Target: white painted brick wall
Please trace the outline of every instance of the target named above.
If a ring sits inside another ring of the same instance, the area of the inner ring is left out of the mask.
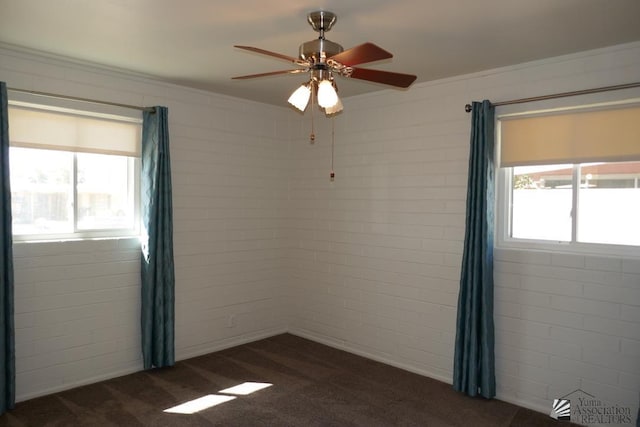
[[[304,130],[295,135],[291,153],[296,160],[292,173],[288,215],[290,243],[298,250],[289,251],[293,279],[291,295],[292,315],[289,328],[295,333],[450,382],[455,331],[455,318],[464,226],[469,127],[469,117],[462,108],[469,101],[487,99],[497,101],[637,81],[640,74],[640,43],[416,85],[406,92],[387,91],[346,99],[345,113],[336,119],[336,182],[327,180],[330,153],[328,124],[318,130],[315,147],[307,146]],[[498,397],[548,413],[552,400],[580,388],[608,402],[631,407],[635,418],[640,390],[640,259],[521,250],[496,249],[495,272],[495,310]]]
[[[280,210],[287,197],[287,165],[285,161],[289,131],[287,110],[64,62],[0,48],[0,79],[12,87],[136,105],[164,105],[169,108],[174,204],[174,228],[176,283],[176,357],[180,359],[285,331],[286,327],[282,296],[285,291],[283,248],[286,242],[281,232]],[[140,332],[139,246],[136,239],[15,244],[17,396],[20,400],[141,369]]]
[[[537,376],[537,382],[544,378],[545,394],[536,395],[525,389],[516,390],[499,374],[498,379],[502,394],[514,393],[518,400],[543,406],[547,402],[579,388],[597,396],[602,400],[637,409],[640,371],[639,357],[631,349],[640,342],[639,318],[625,317],[623,313],[634,313],[640,305],[640,294],[634,296],[629,294],[640,291],[640,274],[633,279],[636,288],[626,288],[621,280],[623,262],[634,266],[639,260],[589,256],[552,254],[549,258],[537,252],[500,249],[496,251],[496,270],[506,268],[531,284],[525,291],[502,286],[499,279],[496,284],[496,307],[518,299],[520,312],[496,312],[496,329],[503,345],[532,348],[549,359],[540,359],[537,365],[524,358],[515,359],[518,374],[528,370],[533,366],[544,368],[547,374]],[[555,271],[558,278],[555,289],[548,288],[537,299],[526,296],[539,278],[550,284],[549,271]],[[513,323],[524,320],[529,324],[538,326],[534,336],[530,329],[521,328],[518,335],[505,336],[504,331],[514,332]],[[526,265],[542,267],[553,265],[563,265],[563,270],[527,269]],[[590,294],[585,291],[592,286],[608,289],[599,294]],[[614,298],[619,291],[629,295],[626,300]],[[541,270],[546,276],[536,276]],[[572,281],[565,280],[571,276],[576,278]],[[499,345],[497,354],[503,353]]]
[[[126,239],[45,243],[22,243],[14,245],[17,394],[21,396],[58,389],[81,381],[127,370],[139,366],[139,310],[136,304],[139,299],[139,245],[136,239]]]

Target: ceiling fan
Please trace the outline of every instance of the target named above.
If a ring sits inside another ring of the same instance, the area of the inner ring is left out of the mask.
[[[299,67],[295,69],[269,72],[233,77],[233,79],[247,79],[284,74],[290,74],[309,73],[309,81],[302,84],[290,97],[288,102],[304,113],[310,99],[317,98],[318,105],[323,109],[327,115],[334,114],[344,109],[337,93],[337,86],[334,79],[335,75],[374,82],[407,89],[417,78],[413,75],[370,69],[358,68],[354,66],[375,61],[392,58],[392,54],[372,43],[365,43],[346,50],[340,45],[325,38],[325,33],[331,30],[338,17],[333,13],[328,11],[315,11],[308,14],[307,21],[315,31],[319,33],[319,38],[301,44],[299,48],[299,54],[297,58],[254,47],[236,45],[235,47],[285,60]]]

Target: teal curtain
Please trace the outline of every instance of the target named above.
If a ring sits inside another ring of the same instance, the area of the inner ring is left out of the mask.
[[[142,260],[141,267],[142,289],[142,346],[144,369],[171,366],[175,364],[174,348],[174,315],[175,297],[174,290],[175,284],[173,250],[172,192],[168,124],[168,111],[166,107],[156,107],[154,112],[143,112],[141,196],[142,230]]]
[[[8,99],[6,83],[0,81],[0,176],[2,192],[0,199],[0,224],[2,239],[0,261],[0,405],[0,415],[15,406],[15,358],[13,288],[14,284],[12,246],[12,224],[9,155]]]
[[[453,385],[455,390],[474,396],[479,395],[486,398],[495,397],[494,329],[493,316],[493,241],[494,217],[494,108],[488,100],[481,102],[473,102],[466,213],[466,227],[458,303],[456,339],[455,344]]]

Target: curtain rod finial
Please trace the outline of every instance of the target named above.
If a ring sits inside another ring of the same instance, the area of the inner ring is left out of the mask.
[[[465,112],[470,113],[472,110],[472,105],[470,104],[466,104],[464,108],[465,108]]]

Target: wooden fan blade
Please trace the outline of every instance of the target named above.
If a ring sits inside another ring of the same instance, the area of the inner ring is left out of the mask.
[[[416,80],[417,76],[413,75],[391,72],[378,70],[359,68],[353,68],[353,71],[350,77],[352,78],[364,80],[404,88],[408,87]]]
[[[383,49],[372,43],[365,43],[346,50],[331,57],[330,59],[334,60],[346,66],[352,66],[375,61],[392,58],[393,56],[391,53]]]
[[[249,79],[253,78],[271,76],[275,75],[288,74],[293,74],[307,72],[307,70],[301,69],[294,69],[292,70],[285,70],[269,72],[261,73],[257,74],[247,75],[232,77],[232,79]]]
[[[296,58],[286,55],[269,51],[262,49],[254,47],[246,46],[235,45],[234,47],[249,51],[266,55],[286,60],[290,62],[295,63],[299,60]]]

